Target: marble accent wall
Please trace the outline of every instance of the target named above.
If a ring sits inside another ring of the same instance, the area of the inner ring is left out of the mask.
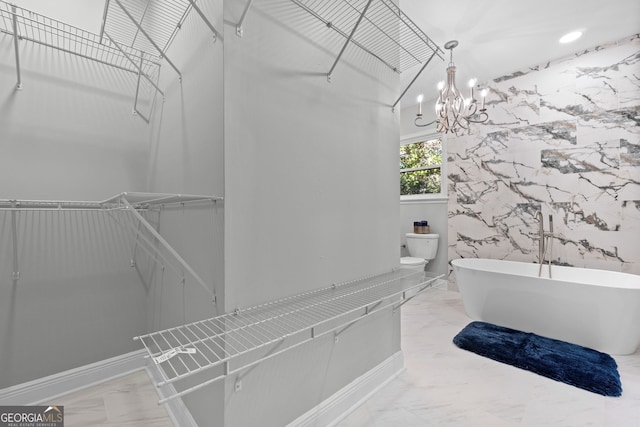
[[[536,211],[542,210],[547,231],[549,215],[553,215],[555,237],[549,254],[554,264],[612,270],[640,274],[640,34],[491,81],[487,107],[490,119],[487,123],[473,126],[471,134],[447,138],[448,210],[448,240],[449,260],[462,257],[480,257],[537,262],[538,251]]]

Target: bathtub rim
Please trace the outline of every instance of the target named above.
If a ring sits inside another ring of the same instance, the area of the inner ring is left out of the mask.
[[[507,275],[533,277],[543,280],[572,283],[588,286],[597,286],[609,288],[614,288],[634,290],[640,290],[640,275],[612,270],[595,269],[591,268],[559,265],[551,265],[552,272],[569,274],[571,272],[581,271],[581,275],[579,280],[568,280],[565,276],[549,278],[545,276],[547,264],[543,264],[543,277],[537,277],[538,263],[521,261],[486,258],[457,258],[450,261],[453,268],[462,268],[503,274]],[[496,264],[501,263],[513,266],[527,266],[535,274],[523,274],[519,271],[515,272],[500,270],[491,267],[486,264]],[[595,281],[605,275],[610,275],[606,278],[611,283],[602,283]],[[616,277],[622,278],[622,281],[615,281]]]

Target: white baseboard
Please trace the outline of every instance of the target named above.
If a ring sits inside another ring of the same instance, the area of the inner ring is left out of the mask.
[[[131,373],[140,370],[145,369],[153,383],[158,381],[153,369],[146,367],[145,350],[139,350],[112,358],[13,386],[0,390],[0,406],[22,405],[36,405],[45,402],[50,403],[58,397],[72,392],[90,387]],[[183,427],[198,427],[181,399],[173,399],[166,403],[166,409],[174,425]],[[158,400],[164,397],[158,389]]]
[[[375,393],[404,371],[404,360],[402,351],[399,351],[380,364],[359,377],[319,404],[289,424],[287,427],[333,426],[342,420],[366,401]]]
[[[152,369],[146,368],[145,350],[140,350],[31,381],[0,390],[0,406],[17,405],[36,405],[46,401],[50,402],[57,397],[119,377],[144,368],[152,380],[155,375]],[[289,424],[290,427],[315,426],[333,426],[343,419],[385,385],[392,380],[404,370],[404,361],[402,351],[399,351],[380,364],[356,379],[330,397]],[[189,427],[198,427],[181,399],[172,399],[167,404],[167,411],[175,425]]]
[[[62,395],[100,383],[104,381],[122,376],[145,367],[144,350],[139,350],[87,365],[72,369],[0,390],[0,405],[35,405]]]

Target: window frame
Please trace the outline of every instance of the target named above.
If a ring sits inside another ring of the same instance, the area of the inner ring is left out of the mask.
[[[436,165],[420,168],[402,169],[406,172],[414,170],[425,170],[429,169],[440,168],[441,182],[441,189],[440,193],[435,193],[408,195],[400,195],[400,203],[408,203],[426,201],[447,200],[446,162],[447,157],[446,148],[446,136],[432,130],[428,130],[400,137],[399,147],[406,145],[434,139],[440,139],[442,146],[442,157],[443,161],[441,165]],[[398,179],[400,178],[400,168],[399,170]]]

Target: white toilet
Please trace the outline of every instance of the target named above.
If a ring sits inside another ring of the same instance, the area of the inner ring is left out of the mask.
[[[424,269],[426,265],[430,260],[435,259],[437,253],[439,234],[426,234],[406,233],[407,248],[410,256],[406,257],[402,257],[400,261],[401,267]]]

